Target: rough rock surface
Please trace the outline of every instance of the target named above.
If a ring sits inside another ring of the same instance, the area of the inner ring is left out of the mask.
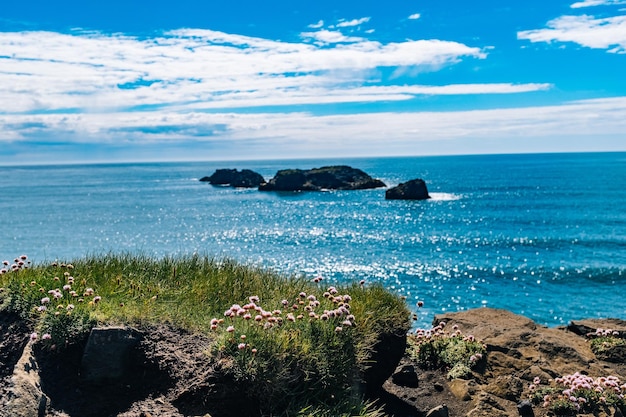
[[[233,187],[251,188],[256,187],[265,182],[264,177],[253,171],[248,169],[244,169],[240,171],[236,169],[218,169],[210,176],[203,177],[199,180],[202,182],[208,182],[213,185],[229,185]]]
[[[607,362],[596,357],[590,348],[589,340],[583,336],[592,329],[603,328],[626,330],[626,321],[612,319],[602,320],[588,320],[572,323],[578,326],[587,326],[581,335],[564,328],[550,328],[539,325],[531,320],[504,310],[481,308],[463,312],[446,314],[435,317],[434,324],[444,321],[450,326],[457,325],[464,335],[472,334],[487,345],[486,363],[467,380],[447,380],[444,371],[422,371],[407,355],[402,359],[397,371],[408,365],[414,365],[418,375],[418,387],[411,387],[396,385],[391,377],[383,386],[388,395],[387,410],[395,416],[423,416],[436,407],[445,404],[450,416],[463,417],[520,416],[519,405],[530,396],[529,387],[535,377],[539,377],[545,384],[551,378],[579,372],[595,377],[614,375],[626,382],[626,363]],[[547,410],[534,405],[533,410],[535,417],[544,417],[548,415]],[[610,408],[595,416],[611,417],[621,415]]]
[[[331,166],[316,168],[309,170],[291,169],[278,171],[275,176],[266,183],[259,186],[259,190],[264,191],[318,191],[326,189],[331,190],[346,190],[367,189],[385,187],[385,185],[382,181],[373,178],[361,170],[347,166]]]
[[[415,179],[402,183],[385,191],[385,199],[392,200],[422,200],[430,198],[426,184],[423,179]]]

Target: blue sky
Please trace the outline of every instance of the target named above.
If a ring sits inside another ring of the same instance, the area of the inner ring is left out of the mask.
[[[626,0],[492,2],[393,0],[385,1],[194,1],[41,1],[5,2],[0,10],[0,141],[4,164],[100,161],[199,160],[538,152],[626,151]]]

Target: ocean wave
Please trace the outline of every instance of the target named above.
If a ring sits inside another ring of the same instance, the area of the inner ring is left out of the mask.
[[[432,193],[433,192],[429,193],[429,194],[431,198],[431,201],[454,201],[462,199],[463,196],[459,194],[447,193],[438,193],[440,192]]]

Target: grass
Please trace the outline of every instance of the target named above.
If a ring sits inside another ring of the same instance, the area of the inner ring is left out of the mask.
[[[13,311],[30,320],[35,331],[31,338],[57,350],[82,338],[97,324],[119,324],[136,325],[164,323],[212,336],[214,342],[206,358],[216,363],[220,371],[245,388],[246,395],[266,405],[265,413],[276,415],[348,415],[379,416],[380,411],[361,403],[360,377],[371,362],[376,343],[383,334],[407,334],[410,314],[403,300],[378,285],[355,284],[332,287],[319,278],[311,280],[300,277],[285,277],[267,270],[234,262],[196,255],[185,257],[156,259],[146,256],[126,254],[109,254],[81,259],[72,262],[33,266],[23,257],[16,259],[16,268],[0,275],[0,300],[2,309]]]

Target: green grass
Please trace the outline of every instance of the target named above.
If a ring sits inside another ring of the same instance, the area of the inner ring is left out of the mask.
[[[0,275],[0,298],[2,309],[14,311],[31,322],[41,343],[60,348],[82,338],[95,324],[117,324],[140,325],[164,323],[212,336],[213,344],[206,356],[218,365],[218,370],[245,388],[245,394],[267,405],[266,413],[277,415],[328,415],[325,410],[332,410],[333,415],[380,415],[378,410],[365,407],[361,402],[360,377],[371,362],[376,343],[383,334],[406,334],[410,327],[408,310],[403,300],[377,284],[362,286],[357,284],[333,287],[323,281],[316,282],[300,277],[285,277],[267,270],[234,262],[199,256],[155,259],[147,256],[124,254],[109,254],[49,265],[39,265]],[[233,316],[225,315],[226,311],[234,311]],[[309,414],[298,414],[307,408]],[[46,296],[51,301],[41,303]]]

